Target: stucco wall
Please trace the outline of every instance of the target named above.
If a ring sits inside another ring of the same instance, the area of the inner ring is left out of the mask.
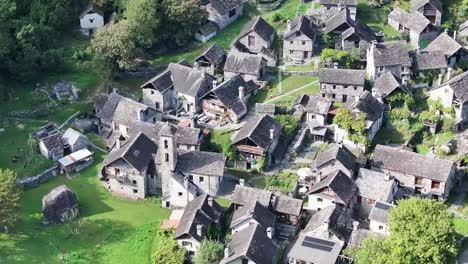
[[[316,210],[323,209],[334,204],[332,200],[324,198],[325,197],[314,194],[309,194],[308,199],[308,209],[311,210]],[[318,199],[322,199],[322,201],[318,201]]]
[[[98,28],[104,26],[104,17],[96,13],[91,13],[93,14],[87,14],[83,16],[80,20],[80,27],[83,29],[93,29]]]

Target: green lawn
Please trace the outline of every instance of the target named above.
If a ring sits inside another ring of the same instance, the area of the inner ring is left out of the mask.
[[[274,101],[275,104],[281,105],[285,105],[290,106],[299,95],[304,94],[318,94],[320,91],[320,87],[318,83],[313,85],[312,85],[294,92],[289,95],[282,97],[279,99]]]
[[[222,147],[231,144],[231,136],[232,136],[234,132],[228,129],[215,129],[210,131],[210,136],[206,139],[200,147],[203,151],[223,152],[223,151]]]
[[[83,263],[150,263],[150,257],[154,248],[155,234],[161,220],[168,218],[170,210],[160,208],[160,203],[154,200],[136,201],[126,200],[114,197],[101,186],[97,176],[103,157],[98,155],[94,165],[72,180],[67,180],[63,175],[53,179],[37,188],[26,191],[21,201],[21,221],[11,235],[0,234],[0,263],[59,263],[59,253],[73,253],[81,258]],[[76,192],[80,203],[81,222],[78,226],[79,234],[71,234],[65,225],[42,226],[41,221],[41,198],[53,188],[64,183],[71,189]]]
[[[230,200],[224,198],[218,197],[216,198],[215,199],[215,200],[218,204],[224,208],[229,208],[232,203]]]
[[[293,20],[300,15],[304,15],[307,9],[312,7],[310,3],[304,3],[300,0],[285,0],[277,10],[271,11],[260,12],[259,14],[277,30],[281,31],[286,29],[286,23],[288,19]],[[274,21],[275,14],[279,14],[282,19],[279,21]]]
[[[461,235],[468,235],[468,220],[462,219],[464,218],[455,217],[454,220],[454,224],[456,232],[460,234]]]
[[[266,189],[274,191],[279,191],[285,194],[287,194],[293,191],[293,189],[296,184],[298,177],[296,174],[286,173],[278,173],[266,178]]]
[[[369,6],[367,0],[359,0],[357,9],[357,18],[362,22],[372,27],[377,31],[382,31],[385,35],[385,37],[390,38],[395,38],[401,35],[399,32],[387,24],[388,15],[393,7],[389,5],[384,5],[380,8],[376,8]]]
[[[318,80],[318,78],[314,76],[304,75],[298,75],[286,74],[282,73],[282,94],[290,91],[310,83]],[[277,72],[274,79],[270,83],[267,88],[259,90],[255,98],[256,102],[260,103],[278,96],[279,94],[279,77]]]
[[[298,72],[313,71],[315,69],[315,65],[303,65],[305,66],[297,65],[286,65],[285,68],[286,71],[298,71]]]

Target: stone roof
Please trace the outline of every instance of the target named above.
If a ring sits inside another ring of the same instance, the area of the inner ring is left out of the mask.
[[[108,94],[104,93],[102,93],[97,96],[96,97],[94,106],[97,111],[101,111],[103,108],[108,99]]]
[[[462,102],[468,102],[468,71],[465,72],[455,77],[454,77],[448,81],[439,86],[440,87],[448,85],[452,88],[453,91],[455,96]]]
[[[448,67],[444,52],[440,50],[435,50],[433,51],[424,51],[413,53],[413,59],[414,63],[413,65],[414,69],[418,71],[431,70],[445,69]]]
[[[393,179],[386,180],[385,178],[386,174],[362,168],[359,171],[358,177],[356,178],[355,183],[358,188],[357,194],[362,197],[373,200],[378,201],[382,201],[386,202],[388,198],[392,195],[395,180]]]
[[[220,264],[225,264],[230,263],[239,258],[244,257],[255,263],[273,263],[279,250],[277,245],[268,237],[264,228],[256,224],[252,224],[248,227],[231,235],[231,240],[226,247],[229,249],[229,254],[227,258],[223,258],[220,262]]]
[[[415,11],[420,8],[424,6],[429,3],[430,4],[435,8],[440,11],[442,12],[442,3],[438,0],[411,0],[410,3],[410,11]]]
[[[226,53],[223,49],[216,44],[214,44],[207,49],[199,56],[194,60],[197,61],[203,57],[207,59],[211,64],[215,65],[217,65],[221,64],[224,59],[225,59]]]
[[[357,0],[320,0],[320,4],[323,5],[332,5],[339,6],[337,5],[346,6],[357,6],[358,2]]]
[[[254,32],[258,34],[263,40],[267,42],[270,41],[275,34],[275,29],[269,24],[260,16],[255,16],[257,17],[252,18],[249,22],[245,24],[243,28],[239,34],[237,38],[237,40],[245,36],[251,32]]]
[[[263,64],[265,60],[263,57],[264,56],[252,54],[239,52],[232,49],[228,54],[225,64],[224,69],[225,72],[231,72],[244,74],[255,75],[259,75]]]
[[[295,19],[295,20],[291,22],[291,29],[286,31],[284,35],[285,40],[286,39],[293,34],[297,33],[295,32],[300,32],[309,38],[309,39],[314,40],[316,36],[316,31],[317,31],[316,27],[310,19],[309,19],[305,16],[300,16]]]
[[[401,80],[390,72],[386,72],[383,74],[375,80],[373,88],[378,96],[382,98],[385,98],[401,86]]]
[[[220,30],[220,28],[218,24],[212,21],[208,21],[208,22],[202,25],[198,30],[201,35],[206,36],[207,36]]]
[[[353,24],[353,26],[346,30],[342,33],[342,39],[346,39],[352,35],[354,34],[355,35],[361,40],[369,42],[369,43],[375,40],[377,40],[374,30],[370,27],[363,23],[358,20],[354,20],[356,21]]]
[[[209,0],[214,9],[220,14],[222,15],[226,14],[231,10],[243,5],[243,1],[241,0]]]
[[[312,215],[303,231],[306,235],[307,234],[322,226],[322,225],[327,222],[329,231],[331,231],[339,237],[342,235],[337,233],[338,227],[338,221],[339,217],[343,212],[343,208],[335,204],[333,204],[316,212]]]
[[[314,113],[322,115],[327,115],[332,105],[332,101],[330,99],[321,97],[322,96],[314,95],[309,95],[308,97],[309,99],[307,104],[305,108],[307,113]]]
[[[274,115],[276,110],[276,108],[275,104],[258,103],[257,102],[255,106],[256,114],[267,114]]]
[[[62,139],[62,135],[57,133],[46,137],[42,139],[41,140],[48,151],[48,152],[52,152],[55,153],[63,151],[65,141]]]
[[[349,103],[346,107],[352,112],[358,112],[366,114],[366,120],[375,121],[379,119],[385,109],[385,105],[372,96],[371,93],[366,90],[359,95],[359,97],[357,100]]]
[[[63,139],[65,144],[68,144],[73,145],[81,138],[88,139],[84,135],[77,131],[72,128],[68,128],[62,136],[62,140]]]
[[[257,201],[261,204],[266,207],[269,207],[271,202],[272,192],[270,191],[254,188],[240,185],[236,185],[234,191],[232,195],[232,202],[233,204],[242,205],[242,206],[247,205],[253,202],[253,201]]]
[[[213,198],[206,194],[202,194],[191,201],[185,206],[184,212],[177,227],[175,231],[174,237],[175,239],[180,238],[185,235],[188,235],[200,242],[204,239],[206,233],[210,225],[217,225],[222,215],[223,210],[219,204],[213,199],[211,207],[208,200],[208,199]],[[198,236],[197,231],[197,225],[202,225],[202,236]]]
[[[329,188],[337,195],[333,198],[335,202],[343,204],[348,204],[351,200],[356,192],[356,186],[352,180],[340,170],[336,170],[324,176],[324,178],[319,182],[311,187],[308,193],[310,194],[317,193],[321,192],[324,188]]]
[[[461,49],[463,48],[459,43],[447,34],[447,33],[443,32],[426,47],[423,51],[443,51],[447,58],[452,56]]]
[[[176,144],[189,145],[198,145],[200,142],[201,129],[197,128],[183,127],[179,127],[169,124],[169,126],[173,127],[173,135],[175,136]],[[155,124],[145,123],[140,122],[136,122],[131,125],[130,136],[136,135],[141,132],[145,134],[147,137],[156,142],[158,141],[160,136],[160,132],[162,128],[165,124],[165,122],[159,122]]]
[[[390,66],[397,65],[406,66],[410,67],[412,65],[409,53],[406,47],[406,43],[403,41],[395,41],[391,42],[378,43],[375,45],[373,54],[371,54],[374,58],[375,67],[384,66]]]
[[[376,167],[391,171],[397,172],[438,181],[446,182],[454,166],[454,162],[450,160],[433,157],[426,157],[420,154],[398,148],[381,145],[376,145],[372,158],[372,165]]]
[[[139,134],[130,139],[127,143],[122,146],[118,149],[112,150],[107,156],[104,161],[104,166],[108,166],[117,160],[122,159],[140,172],[147,168],[149,162],[153,159],[153,155],[157,153],[157,145],[143,133],[139,133]]]
[[[80,19],[84,17],[84,16],[90,12],[93,12],[101,16],[104,16],[104,11],[102,9],[95,5],[91,2],[82,12],[80,15]]]
[[[329,162],[333,161],[337,161],[341,163],[345,167],[352,172],[356,171],[357,165],[357,159],[355,155],[343,145],[341,147],[337,144],[333,144],[326,149],[319,152],[316,157],[315,164],[315,168],[320,169],[321,166],[325,165]]]
[[[347,85],[364,86],[365,78],[366,73],[365,70],[341,69],[327,68],[320,68],[318,74],[320,83],[338,84],[343,85]]]
[[[345,24],[349,24],[347,25],[352,26],[354,23],[350,15],[350,12],[348,8],[344,8],[332,15],[325,23],[325,33],[329,33],[332,32],[342,25]]]
[[[377,201],[374,205],[370,212],[369,216],[369,220],[374,221],[381,223],[387,224],[389,219],[389,210],[394,207],[393,205],[379,201]]]
[[[177,170],[184,173],[190,173],[203,175],[208,176],[215,176],[222,177],[224,174],[224,170],[226,159],[224,155],[220,153],[200,151],[190,151],[188,152],[183,152],[179,153],[177,161]]]
[[[383,238],[383,236],[382,234],[373,232],[367,229],[358,229],[352,231],[349,242],[349,246],[359,247],[361,246],[363,241],[368,238],[371,237],[376,237]]]
[[[404,26],[404,27],[416,32],[419,33],[423,32],[431,23],[430,22],[425,16],[418,12],[415,12],[409,13],[402,9],[398,7],[397,7],[389,14],[388,18],[398,22],[400,24]]]
[[[303,204],[303,200],[290,197],[289,197],[285,195],[276,195],[274,200],[273,200],[271,204],[272,206],[272,210],[279,213],[284,214],[296,216],[300,216],[302,210]]]
[[[239,131],[235,136],[232,143],[235,144],[244,139],[248,138],[258,146],[266,150],[269,148],[273,141],[270,137],[270,129],[274,129],[274,138],[279,137],[282,133],[282,129],[278,122],[268,115],[257,115],[247,121],[247,122]]]
[[[273,227],[275,221],[275,217],[273,213],[266,207],[261,204],[257,201],[252,202],[234,211],[231,222],[230,228],[232,228],[246,220],[253,219],[266,230],[268,227]]]
[[[459,31],[461,32],[468,29],[468,20],[467,20],[459,26]]]

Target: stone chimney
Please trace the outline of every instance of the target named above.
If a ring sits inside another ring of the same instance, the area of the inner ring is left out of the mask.
[[[224,257],[225,259],[229,258],[230,252],[229,248],[227,246],[224,250]]]
[[[202,225],[201,224],[197,224],[196,227],[196,232],[199,237],[203,236],[202,235]]]
[[[272,227],[268,227],[266,231],[267,233],[268,238],[272,239],[273,237],[273,231]]]
[[[238,88],[239,96],[239,100],[242,101],[244,100],[245,92],[245,88],[241,86]]]
[[[288,18],[287,23],[287,30],[290,31],[292,27],[291,19],[290,21]]]
[[[456,40],[457,35],[457,31],[454,31],[453,34],[453,39]]]
[[[318,184],[322,179],[322,172],[321,171],[317,173],[316,178],[316,184]]]
[[[183,181],[184,185],[184,187],[187,191],[188,192],[189,185],[189,181],[188,177],[184,177]]]
[[[208,205],[211,207],[213,207],[213,197],[209,197],[208,200]]]
[[[449,67],[447,70],[447,81],[451,79],[453,70],[453,68]]]
[[[245,180],[243,179],[239,179],[239,185],[244,186]]]
[[[274,129],[271,129],[269,130],[270,134],[269,132],[270,138],[272,140],[274,140]]]
[[[334,62],[333,64],[333,68],[336,69],[338,69],[338,62]]]
[[[118,149],[120,149],[121,145],[120,139],[118,137],[115,142],[115,147],[116,151]]]
[[[352,225],[353,223],[353,230],[358,230],[359,224],[359,222],[357,221],[353,221]]]
[[[141,122],[142,120],[142,116],[143,110],[138,110],[136,111],[137,113],[137,121]]]
[[[437,84],[440,85],[442,84],[443,75],[441,73],[440,75],[439,73],[438,78]]]

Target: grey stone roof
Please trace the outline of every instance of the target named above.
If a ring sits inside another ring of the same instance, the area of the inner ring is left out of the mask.
[[[80,138],[87,140],[86,136],[77,131],[72,128],[68,128],[63,135],[62,138],[66,144],[74,145]]]
[[[108,94],[104,93],[101,93],[96,97],[94,106],[97,111],[98,111],[102,110],[104,106],[108,99]]]
[[[221,64],[224,59],[225,59],[226,53],[223,49],[216,44],[214,44],[207,49],[199,56],[194,60],[197,61],[203,57],[207,59],[211,64],[215,65],[217,65]]]
[[[274,137],[279,137],[282,133],[282,129],[278,122],[268,115],[257,115],[247,121],[247,122],[239,131],[235,136],[232,143],[235,144],[244,139],[248,138],[258,146],[266,150],[269,148],[272,143],[272,139],[270,137],[270,129],[274,129]]]
[[[446,182],[454,165],[454,161],[432,157],[426,157],[420,154],[398,148],[381,145],[376,145],[372,158],[372,162],[373,166],[387,170],[425,178],[438,181]]]
[[[385,98],[401,86],[401,80],[390,72],[386,72],[383,74],[375,80],[373,90],[375,90],[378,96],[382,98]]]
[[[309,99],[307,104],[305,108],[306,108],[306,112],[319,114],[322,115],[327,115],[330,110],[332,103],[331,99],[320,97],[322,96],[314,95],[309,95]]]
[[[467,20],[459,26],[459,32],[461,32],[468,29],[468,20]]]
[[[207,36],[220,30],[220,28],[218,24],[212,21],[209,21],[203,25],[199,28],[199,33],[204,36]]]
[[[317,154],[315,164],[315,168],[320,169],[324,165],[330,162],[339,162],[345,167],[352,172],[356,171],[357,165],[357,159],[355,155],[349,150],[344,146],[339,147],[337,144],[333,144],[326,149],[321,151]]]
[[[220,14],[222,15],[226,14],[231,10],[240,6],[243,5],[243,1],[241,0],[210,0],[210,2],[215,10]]]
[[[179,153],[177,161],[177,170],[184,173],[190,173],[203,175],[210,176],[215,176],[222,177],[224,174],[224,170],[226,159],[224,155],[220,153],[200,151],[190,151],[188,152],[183,152]]]
[[[383,104],[374,97],[366,90],[359,95],[358,100],[349,103],[346,107],[352,112],[358,111],[366,114],[366,120],[374,121],[378,120],[380,116],[381,116],[385,109],[385,105]]]
[[[153,160],[153,155],[157,153],[157,145],[146,136],[142,133],[139,134],[127,141],[127,143],[119,148],[120,149],[115,149],[108,154],[104,161],[104,166],[108,166],[117,160],[122,159],[140,172],[147,168],[150,161]]]
[[[438,37],[431,42],[424,50],[425,51],[443,51],[447,58],[452,56],[461,49],[463,48],[457,41],[452,38],[446,33],[441,33]]]
[[[367,229],[358,229],[352,231],[350,239],[348,245],[349,243],[349,246],[359,247],[361,246],[363,241],[368,238],[371,237],[377,237],[382,238],[384,237],[382,234],[373,232]]]
[[[344,8],[332,15],[325,23],[325,33],[330,33],[334,31],[339,27],[344,24],[346,24],[351,27],[354,24],[352,19],[350,15],[350,12],[348,8]]]
[[[253,224],[246,228],[233,234],[230,241],[227,246],[229,250],[229,257],[221,259],[220,264],[227,264],[239,258],[244,257],[250,260],[254,263],[273,263],[279,250],[277,245],[270,239],[268,237],[264,228],[257,224]]]
[[[305,262],[296,262],[299,263],[306,263],[329,264],[333,264],[337,263],[339,256],[344,244],[342,241],[333,240],[331,239],[318,236],[317,237],[313,236],[300,235],[297,239],[287,254],[288,259],[292,258]],[[326,247],[323,249],[316,247],[312,247],[304,246],[305,239],[318,239],[324,242],[326,241],[330,243],[331,247]]]
[[[373,200],[378,201],[382,201],[386,202],[391,195],[393,191],[394,179],[385,180],[385,175],[386,174],[366,169],[362,168],[359,171],[358,177],[356,178],[355,183],[358,188],[357,194],[362,197]]]
[[[248,219],[253,219],[257,221],[259,225],[261,225],[265,230],[269,227],[273,227],[275,220],[275,215],[266,207],[261,204],[257,201],[252,202],[234,211],[231,222],[230,229]]]
[[[354,34],[356,36],[361,40],[369,42],[369,43],[373,41],[373,40],[377,40],[374,30],[370,27],[363,23],[358,20],[354,20],[356,21],[353,24],[353,26],[346,30],[342,33],[342,39],[346,39]]]
[[[253,18],[246,24],[244,26],[237,38],[237,40],[243,37],[251,32],[255,32],[256,33],[265,41],[270,41],[275,34],[275,29],[264,20],[261,16],[258,16]]]
[[[41,140],[46,148],[49,152],[55,153],[63,151],[65,141],[62,139],[62,135],[57,133],[46,137],[42,139]]]
[[[397,65],[406,66],[410,67],[412,65],[409,53],[406,47],[406,43],[403,41],[395,41],[393,42],[377,43],[374,49],[372,56],[374,57],[375,67],[384,66],[390,66]]]
[[[174,238],[176,239],[188,235],[200,242],[204,239],[206,233],[210,225],[215,225],[219,224],[219,221],[223,212],[222,208],[213,198],[213,206],[209,206],[208,200],[210,196],[206,194],[202,194],[191,201],[185,206],[184,212],[177,227],[175,231]],[[202,225],[202,236],[197,236],[197,225]]]
[[[377,222],[386,224],[388,223],[389,215],[389,210],[394,207],[393,205],[379,201],[377,201],[374,205],[369,215],[369,219]]]
[[[413,53],[413,57],[414,63],[413,67],[418,71],[431,70],[445,69],[448,67],[444,52],[439,50],[437,50],[432,51],[424,51]]]
[[[104,16],[104,11],[102,9],[95,5],[91,2],[82,12],[80,15],[80,19],[84,17],[84,16],[90,12],[93,12],[99,14],[100,16]]]
[[[179,127],[169,124],[169,125],[173,127],[173,135],[175,135],[176,143],[184,145],[198,145],[200,142],[201,131],[199,128]],[[159,139],[161,128],[166,124],[163,122],[159,122],[155,124],[145,123],[140,122],[136,122],[131,125],[130,136],[135,135],[141,132],[145,134],[149,138],[155,142],[157,142]]]
[[[255,103],[257,104],[255,106],[256,114],[269,114],[274,115],[276,110],[276,108],[275,104]]]
[[[442,3],[438,0],[411,0],[410,3],[410,11],[415,11],[420,8],[424,6],[429,3],[430,4],[435,8],[440,11],[442,12]]]
[[[337,228],[339,216],[344,212],[343,208],[335,204],[333,204],[316,212],[312,215],[304,229],[304,233],[308,233],[313,231],[324,224],[325,222],[329,224],[328,225],[329,231],[331,231],[339,237],[342,235],[337,233],[338,227]]]
[[[326,68],[320,68],[318,74],[320,83],[338,84],[343,85],[347,85],[364,86],[365,78],[365,74],[366,74],[365,70],[342,69]]]
[[[233,49],[229,52],[225,63],[224,70],[225,72],[229,72],[245,74],[254,75],[260,75],[260,70],[265,60],[263,57],[264,56],[252,54],[239,52]]]
[[[297,33],[295,32],[300,32],[309,38],[309,39],[314,40],[316,36],[317,31],[316,27],[310,19],[309,19],[305,16],[300,16],[295,19],[295,20],[291,22],[291,30],[287,30],[284,35],[285,40],[286,39],[293,34]]]
[[[424,31],[431,23],[430,22],[425,16],[418,12],[415,12],[409,13],[402,9],[398,7],[397,7],[389,14],[388,18],[396,21],[400,24],[409,29],[418,33],[420,33]]]
[[[236,185],[234,191],[232,195],[232,202],[233,204],[242,205],[242,206],[247,205],[253,202],[253,201],[257,201],[261,204],[266,207],[269,207],[271,202],[272,192],[270,191],[254,188],[240,185]]]
[[[271,202],[272,210],[279,213],[296,216],[300,216],[302,210],[303,204],[303,200],[290,197],[289,197],[285,195],[276,195],[274,200]]]
[[[326,187],[330,188],[336,195],[334,198],[335,202],[347,205],[351,200],[356,192],[357,188],[354,182],[346,175],[340,170],[336,170],[324,176],[324,178],[319,182],[311,187],[308,193],[310,194],[317,193],[321,192]]]
[[[342,6],[357,6],[358,2],[357,0],[320,0],[320,4],[325,5],[333,5],[338,6],[340,4]]]
[[[468,71],[465,72],[455,77],[454,77],[448,81],[439,86],[440,87],[448,85],[453,89],[454,93],[455,96],[462,102],[468,102]]]

